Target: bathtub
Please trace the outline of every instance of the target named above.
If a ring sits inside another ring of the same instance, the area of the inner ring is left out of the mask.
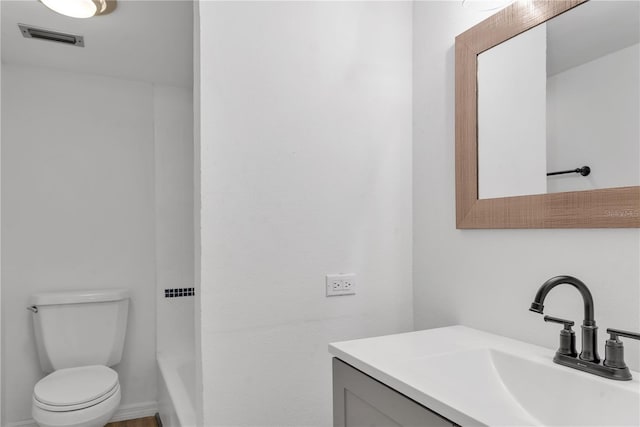
[[[195,404],[195,362],[184,357],[174,357],[158,354],[159,382],[158,408],[163,427],[188,427],[196,425]]]

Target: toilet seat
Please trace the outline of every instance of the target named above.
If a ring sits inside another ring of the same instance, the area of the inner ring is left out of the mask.
[[[57,412],[63,412],[81,410],[98,404],[108,399],[120,390],[117,373],[109,367],[98,365],[61,369],[50,374],[38,382],[34,388],[33,397],[34,405],[46,411]]]
[[[32,407],[32,417],[40,427],[103,427],[109,422],[119,406],[121,399],[121,394],[120,387],[117,386],[114,394],[99,403],[93,405],[82,409],[61,411],[52,411],[41,408],[36,402],[34,397]]]

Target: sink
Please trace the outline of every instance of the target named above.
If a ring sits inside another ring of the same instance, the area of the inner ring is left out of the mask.
[[[640,426],[640,390],[634,390],[616,381],[604,379],[556,365],[549,360],[534,360],[488,348],[482,348],[441,354],[410,361],[404,368],[422,376],[426,382],[437,386],[439,397],[453,403],[457,401],[466,412],[471,411],[482,419],[491,419],[497,410],[509,420],[507,424],[515,422],[519,425],[572,426]],[[499,420],[494,419],[494,423],[501,424]]]
[[[462,326],[448,327],[330,344],[330,352],[345,362],[457,424],[467,426],[633,426],[640,427],[640,373],[632,371],[633,379],[629,381],[615,381],[553,363],[555,350]]]
[[[495,370],[509,392],[529,413],[534,415],[543,425],[579,426],[640,426],[640,390],[631,390],[620,382],[596,377],[591,374],[574,371],[565,367],[554,365],[550,362],[540,363],[506,353],[491,350],[490,352]]]

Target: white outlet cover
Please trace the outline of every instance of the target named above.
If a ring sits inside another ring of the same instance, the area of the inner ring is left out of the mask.
[[[338,274],[326,274],[326,297],[332,296],[355,295],[355,274],[351,273],[342,273]]]

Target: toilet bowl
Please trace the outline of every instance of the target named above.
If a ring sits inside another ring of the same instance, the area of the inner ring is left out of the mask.
[[[109,421],[118,407],[121,397],[120,387],[117,374],[113,369],[98,365],[62,369],[55,371],[38,382],[34,388],[32,403],[32,415],[35,421],[42,427],[102,427]]]

